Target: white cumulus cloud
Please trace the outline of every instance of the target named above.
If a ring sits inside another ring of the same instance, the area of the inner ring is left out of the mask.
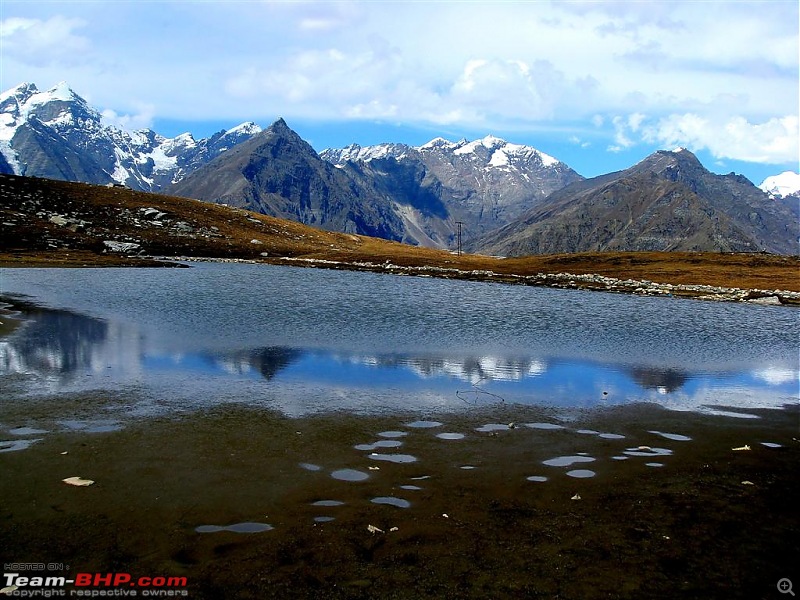
[[[155,107],[150,104],[138,106],[139,112],[135,114],[120,114],[110,109],[106,109],[101,112],[102,121],[105,126],[114,126],[124,130],[131,131],[152,128],[155,115]]]
[[[92,46],[88,38],[77,34],[76,30],[86,27],[86,23],[83,19],[54,16],[46,20],[15,17],[10,17],[0,22],[0,41],[3,46],[4,56],[32,66],[63,65],[72,65],[82,62]]]
[[[682,146],[694,151],[706,148],[715,158],[730,159],[760,163],[782,163],[797,160],[800,146],[800,122],[795,114],[772,118],[760,123],[753,123],[741,115],[722,119],[691,113],[669,115],[646,127],[643,138],[647,141],[654,141],[666,146]]]

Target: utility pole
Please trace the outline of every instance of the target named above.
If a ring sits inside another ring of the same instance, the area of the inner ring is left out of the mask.
[[[463,222],[457,220],[457,253],[460,257],[462,253],[462,228]]]

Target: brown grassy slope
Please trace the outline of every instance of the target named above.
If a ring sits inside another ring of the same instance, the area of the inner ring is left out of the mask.
[[[281,257],[310,258],[347,262],[391,263],[403,266],[433,266],[472,270],[489,270],[499,274],[529,275],[539,273],[597,274],[623,279],[645,279],[661,283],[689,283],[733,287],[800,291],[800,258],[773,255],[664,252],[611,252],[532,256],[506,259],[476,255],[457,256],[447,251],[422,248],[361,236],[324,231],[296,223],[210,203],[106,187],[6,175],[0,176],[0,266],[62,266],[144,264],[140,259],[109,254],[103,241],[136,242],[142,255],[234,258],[273,261]]]

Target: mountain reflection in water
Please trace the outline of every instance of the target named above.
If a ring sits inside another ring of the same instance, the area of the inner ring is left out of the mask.
[[[569,407],[651,402],[682,410],[780,407],[797,401],[798,368],[794,310],[583,292],[265,266],[205,265],[166,274],[163,270],[8,270],[3,273],[4,292],[12,304],[22,299],[51,309],[27,307],[20,328],[0,341],[0,377],[15,381],[20,394],[58,394],[110,389],[142,391],[175,409],[212,405],[221,399],[266,404],[295,415],[324,409],[385,410],[459,407],[465,403],[506,402]]]

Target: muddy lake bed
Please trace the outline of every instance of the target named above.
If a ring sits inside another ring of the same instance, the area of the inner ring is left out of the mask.
[[[727,305],[666,298],[637,298],[609,294],[249,265],[204,265],[182,270],[3,270],[1,294],[16,325],[0,339],[3,397],[0,401],[0,546],[4,563],[52,564],[65,569],[59,574],[123,572],[139,576],[185,577],[189,598],[779,598],[779,579],[800,580],[800,412],[798,408],[797,314],[793,308]],[[95,482],[87,487],[68,486],[62,480],[76,475]]]

